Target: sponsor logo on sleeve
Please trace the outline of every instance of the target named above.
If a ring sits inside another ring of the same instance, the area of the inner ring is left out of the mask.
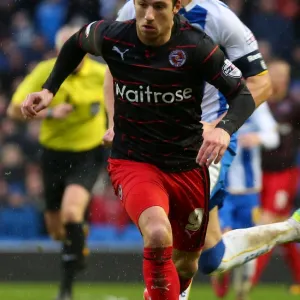
[[[97,21],[95,21],[91,23],[86,27],[85,34],[86,38],[88,38],[91,28],[91,26],[95,23],[97,23]]]
[[[226,59],[222,68],[224,75],[235,78],[240,78],[242,77],[242,73],[241,72],[232,62],[227,59]]]

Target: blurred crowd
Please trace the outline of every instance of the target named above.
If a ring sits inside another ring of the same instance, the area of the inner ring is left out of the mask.
[[[37,139],[39,131],[39,122],[34,122],[18,124],[6,117],[6,109],[12,94],[18,84],[23,78],[39,61],[55,56],[54,46],[55,34],[62,25],[69,23],[76,25],[82,25],[100,18],[113,19],[125,0],[0,0],[0,7],[0,148],[0,237],[5,237],[30,239],[46,234],[43,225],[43,187],[38,163],[40,151]],[[258,39],[261,51],[268,63],[273,57],[282,58],[289,62],[292,67],[292,77],[290,92],[300,100],[300,5],[298,0],[224,0],[250,28]],[[105,171],[101,170],[88,215],[88,220],[94,224],[113,224],[121,228],[128,220],[119,202],[114,195]]]

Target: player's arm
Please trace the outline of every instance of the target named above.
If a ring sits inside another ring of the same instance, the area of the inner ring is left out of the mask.
[[[21,105],[24,100],[28,94],[35,92],[36,90],[40,90],[45,79],[43,74],[45,74],[44,69],[44,64],[40,63],[35,67],[31,73],[27,75],[17,88],[13,95],[10,103],[7,110],[7,115],[11,118],[15,120],[23,121],[25,120],[21,112]],[[37,114],[36,118],[41,119],[45,118],[51,114],[51,110],[47,109],[42,111]]]
[[[105,74],[103,89],[104,89],[104,99],[107,112],[108,116],[108,128],[112,128],[114,124],[114,119],[113,121],[114,115],[114,102],[113,83],[113,78],[108,67],[107,68]]]
[[[226,117],[219,122],[216,127],[224,129],[230,136],[237,131],[250,116],[255,109],[255,102],[242,77],[240,70],[235,66],[229,60],[225,58],[224,53],[213,42],[206,34],[199,43],[196,52],[195,64],[196,68],[196,74],[200,72],[205,80],[214,86],[226,97],[229,107]]]
[[[278,125],[273,117],[271,112],[267,103],[263,103],[259,108],[255,110],[251,118],[256,125],[259,131],[249,133],[241,134],[239,136],[239,144],[244,147],[251,148],[260,145],[267,149],[274,149],[278,147],[280,142],[280,138],[278,130]]]
[[[94,22],[82,28],[65,42],[59,54],[53,69],[50,75],[44,84],[42,91],[33,93],[27,96],[21,107],[22,114],[27,118],[33,118],[37,116],[37,113],[48,107],[59,88],[64,81],[78,66],[86,54],[89,53],[98,56],[103,56],[102,52],[104,41],[104,37],[111,23],[108,21],[97,21],[99,22]]]
[[[256,107],[257,107],[268,99],[272,94],[272,86],[270,77],[268,72],[264,72],[264,73],[249,77],[246,80],[248,89],[249,89],[255,101]]]
[[[226,10],[227,13],[222,14],[222,18],[218,19],[218,27],[220,44],[224,49],[228,57],[234,64],[237,67],[241,70],[243,76],[246,80],[247,86],[251,93],[255,101],[256,107],[257,107],[271,96],[272,92],[272,87],[270,77],[266,65],[260,52],[259,51],[257,42],[252,32],[230,11]]]
[[[204,32],[195,50],[194,63],[194,67],[195,77],[201,74],[203,79],[214,86],[226,97],[229,107],[226,115],[216,126],[210,133],[203,131],[203,142],[195,161],[201,165],[205,164],[208,166],[214,161],[215,165],[220,162],[230,142],[230,136],[239,129],[255,110],[255,102],[242,77],[240,70],[233,65],[229,60],[225,58],[224,54],[219,48]]]
[[[109,26],[110,22],[101,20],[103,21],[94,22],[82,28],[76,33],[66,41],[59,54],[54,67],[50,75],[47,80],[43,86],[43,88],[47,90],[54,95],[55,95],[61,85],[68,76],[75,70],[82,60],[87,53],[92,54],[96,56],[102,56],[102,50],[104,37],[105,33]]]

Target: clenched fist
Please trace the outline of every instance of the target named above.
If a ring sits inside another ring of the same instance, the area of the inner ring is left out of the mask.
[[[29,94],[26,98],[24,102],[22,103],[21,108],[22,113],[25,118],[33,118],[42,110],[48,107],[51,102],[53,98],[53,94],[49,91],[45,89],[41,91]]]
[[[220,162],[230,142],[230,135],[224,130],[220,128],[214,128],[208,129],[203,131],[203,142],[197,156],[196,161],[200,166],[204,165],[209,166],[213,162],[216,164]]]

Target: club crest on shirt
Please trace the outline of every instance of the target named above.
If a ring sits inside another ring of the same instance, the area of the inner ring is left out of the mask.
[[[174,50],[170,53],[169,58],[169,60],[172,66],[176,67],[180,67],[183,66],[186,61],[187,57],[186,53],[182,50]]]

